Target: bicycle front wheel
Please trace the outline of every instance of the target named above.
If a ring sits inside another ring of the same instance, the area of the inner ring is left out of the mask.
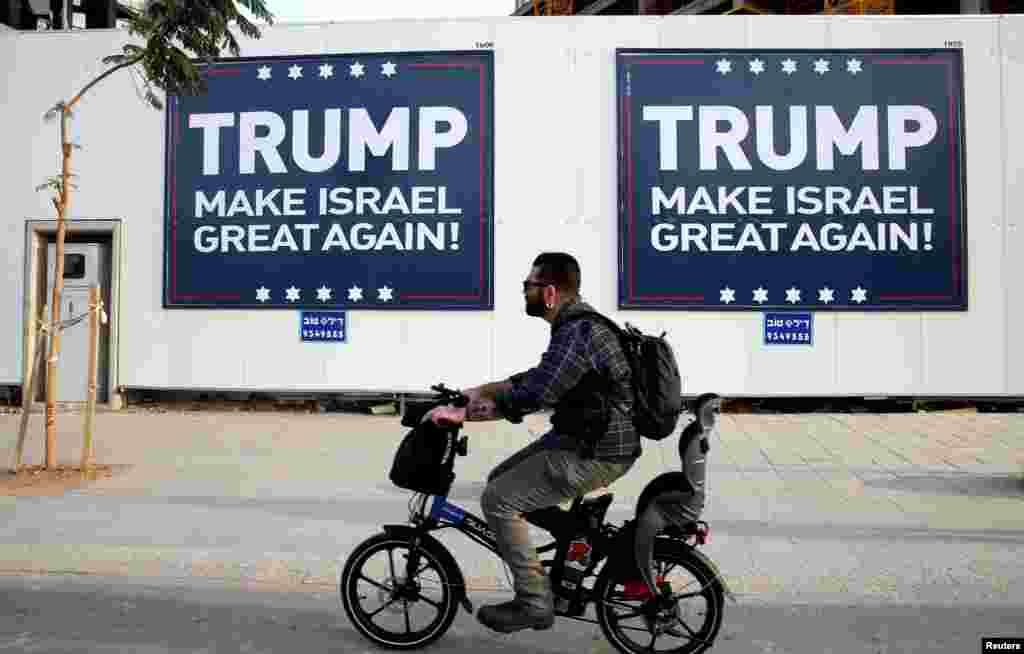
[[[378,645],[389,649],[409,650],[424,647],[442,636],[451,624],[458,609],[457,597],[452,587],[454,575],[444,562],[444,557],[424,542],[417,547],[419,558],[416,570],[409,574],[407,564],[413,544],[401,535],[379,534],[360,544],[349,557],[341,576],[340,591],[343,606],[349,618],[360,633]]]
[[[688,551],[687,545],[660,538],[654,549],[653,572],[658,579],[667,582],[671,588],[671,600],[653,600],[628,596],[624,584],[614,578],[610,566],[606,566],[595,585],[596,613],[601,630],[612,645],[625,654],[655,653],[666,654],[697,654],[711,647],[723,621],[724,592],[713,571]]]

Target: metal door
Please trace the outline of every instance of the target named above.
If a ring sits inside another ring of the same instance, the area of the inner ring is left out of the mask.
[[[102,243],[65,243],[64,279],[61,314],[62,321],[87,313],[89,308],[89,288],[93,285],[100,285],[101,295],[109,315],[110,261],[110,246]],[[85,402],[88,396],[88,380],[89,328],[87,319],[64,330],[61,337],[61,353],[58,367],[56,397],[58,402]],[[100,324],[100,344],[98,356],[97,402],[106,402],[107,398],[109,325]],[[56,243],[49,243],[47,255],[48,268],[46,303],[52,301],[56,259]]]

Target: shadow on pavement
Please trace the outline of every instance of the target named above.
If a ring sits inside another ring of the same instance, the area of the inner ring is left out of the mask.
[[[864,482],[864,486],[919,493],[958,495],[988,497],[1012,497],[1024,499],[1024,475],[990,475],[971,473],[954,473],[952,474],[905,475],[887,479],[871,479]]]

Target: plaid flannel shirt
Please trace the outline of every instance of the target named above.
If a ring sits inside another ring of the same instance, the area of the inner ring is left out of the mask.
[[[559,401],[589,372],[595,370],[609,383],[610,420],[606,433],[595,442],[594,458],[615,460],[639,456],[641,449],[640,438],[630,417],[633,401],[630,367],[616,335],[607,325],[596,319],[579,319],[559,330],[563,323],[577,313],[595,310],[585,302],[577,302],[563,307],[552,326],[552,338],[538,366],[509,378],[513,388],[498,394],[496,402],[501,413],[512,422],[519,422],[523,415],[544,408],[558,409]],[[544,437],[559,440],[558,447],[565,449],[579,449],[577,439],[552,429]]]

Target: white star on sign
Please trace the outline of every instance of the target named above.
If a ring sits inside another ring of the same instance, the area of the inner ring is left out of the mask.
[[[801,299],[801,290],[792,287],[786,290],[786,301],[793,304],[798,303]]]
[[[363,291],[360,287],[353,285],[348,291],[348,299],[353,302],[357,301],[361,301],[363,298]]]
[[[393,289],[386,285],[383,287],[378,289],[378,300],[387,302],[393,299]]]
[[[767,299],[768,291],[761,286],[753,291],[753,300],[759,304],[763,304]]]
[[[732,71],[732,66],[731,61],[723,58],[716,62],[716,71],[724,75]]]
[[[764,62],[760,59],[756,59],[749,62],[749,70],[756,75],[759,75],[764,72],[765,68]]]
[[[389,78],[396,74],[396,66],[393,62],[388,62],[382,64],[382,69],[381,71],[383,75]]]
[[[297,79],[302,77],[302,70],[301,66],[296,65],[292,65],[289,69],[289,77],[292,79]]]
[[[320,302],[325,302],[331,298],[332,289],[329,288],[324,285],[317,290],[317,297]]]
[[[834,290],[826,286],[823,288],[818,290],[819,301],[823,302],[827,304],[834,301]]]
[[[364,67],[361,63],[357,62],[350,65],[350,76],[357,78],[364,76]]]
[[[862,303],[866,301],[867,294],[867,290],[858,285],[859,286],[851,291],[851,299],[853,302]]]
[[[286,299],[290,302],[294,302],[299,300],[300,294],[300,290],[292,286],[286,290]]]
[[[258,80],[269,80],[271,77],[271,68],[268,66],[263,66],[258,69]]]
[[[731,303],[735,301],[735,291],[728,287],[726,287],[720,290],[720,301],[726,304]]]
[[[823,59],[819,59],[814,62],[814,71],[822,75],[829,71],[829,62]]]
[[[796,72],[797,68],[797,62],[790,58],[788,58],[782,62],[782,72],[790,75]]]
[[[269,289],[262,286],[256,291],[257,300],[261,302],[265,302],[269,300]]]
[[[324,64],[319,67],[319,74],[321,78],[329,78],[333,76],[333,65],[329,64]]]
[[[851,59],[846,62],[847,71],[855,75],[863,70],[861,60],[857,59]]]

